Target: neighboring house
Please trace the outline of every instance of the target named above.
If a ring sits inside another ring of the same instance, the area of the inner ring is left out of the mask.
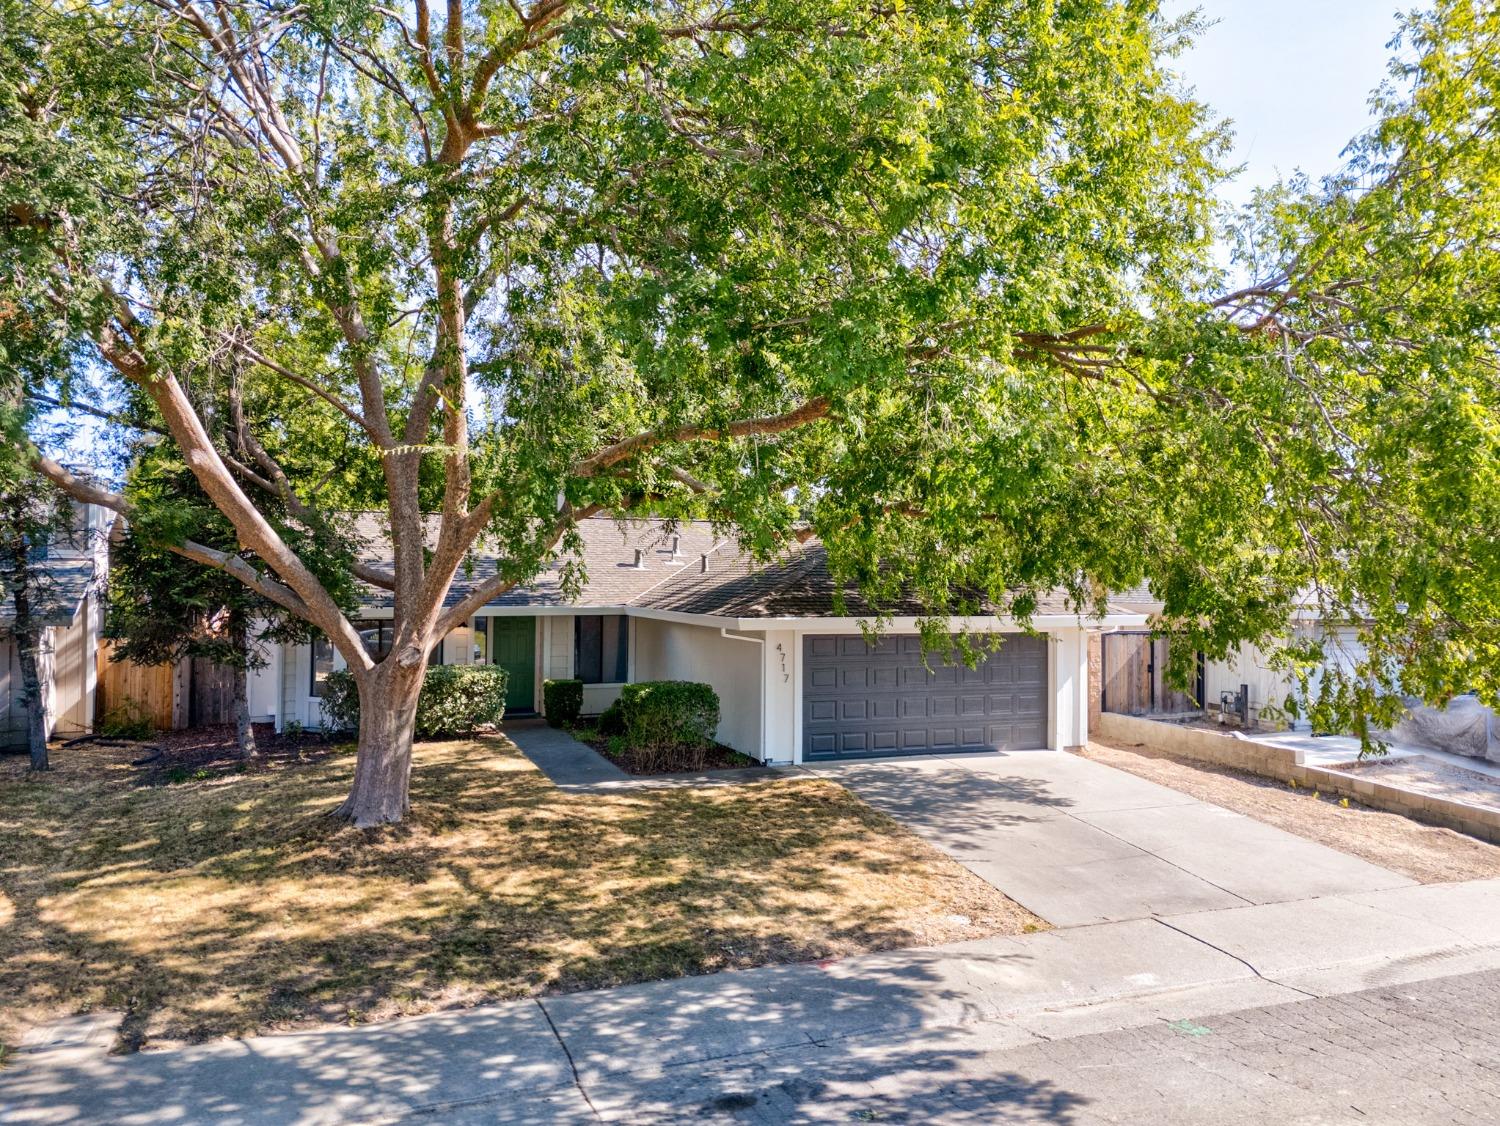
[[[712,685],[721,699],[720,741],[765,762],[793,762],[990,748],[1063,748],[1087,741],[1089,698],[1089,632],[1102,627],[1142,628],[1149,608],[1122,600],[1104,620],[1082,617],[1060,597],[1043,601],[1027,635],[1004,617],[969,618],[954,625],[1008,635],[1004,645],[976,669],[943,665],[938,656],[924,669],[916,628],[921,606],[899,606],[873,649],[860,632],[866,608],[851,592],[846,616],[837,616],[823,549],[814,542],[769,565],[756,564],[702,522],[684,523],[675,531],[597,516],[580,524],[587,583],[575,599],[564,597],[558,568],[491,603],[466,626],[453,632],[432,656],[436,662],[500,664],[510,672],[509,713],[541,711],[543,679],[576,677],[584,682],[584,713],[597,714],[615,700],[626,682],[662,679],[698,680]],[[251,703],[257,719],[321,726],[321,683],[342,661],[327,642],[277,647],[251,686]],[[372,589],[358,625],[374,654],[390,646],[390,595]],[[454,584],[450,605],[496,568],[494,557],[476,556]]]
[[[1289,698],[1300,699],[1300,688],[1288,671],[1276,667],[1265,649],[1250,643],[1241,644],[1223,660],[1199,660],[1197,676],[1186,691],[1176,689],[1164,679],[1169,642],[1138,631],[1111,632],[1102,638],[1102,709],[1109,712],[1181,719],[1207,712],[1210,718],[1227,717],[1250,728],[1310,730],[1305,718],[1289,719],[1284,708]],[[1299,639],[1321,637],[1325,645],[1324,669],[1337,668],[1350,673],[1365,654],[1355,626],[1329,623],[1309,607],[1292,618],[1292,637]],[[1144,602],[1150,612],[1160,611],[1160,603]],[[1321,671],[1311,681],[1315,690]]]
[[[107,544],[112,515],[99,506],[76,504],[72,527],[35,552],[32,565],[38,576],[33,590],[33,620],[42,627],[38,665],[47,707],[46,727],[49,737],[78,735],[94,730],[97,686],[97,655],[103,621],[103,589],[107,574]],[[0,747],[25,750],[27,743],[27,716],[20,663],[14,638],[15,603],[8,593],[0,601]]]

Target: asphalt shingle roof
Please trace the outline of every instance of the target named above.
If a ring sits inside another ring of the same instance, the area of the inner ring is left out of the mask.
[[[95,560],[89,557],[67,556],[51,556],[32,562],[33,580],[29,585],[32,589],[33,617],[38,626],[67,626],[71,624],[81,603],[95,586],[99,576]],[[0,602],[0,633],[15,628],[15,600],[7,594]]]
[[[689,566],[698,567],[701,555],[713,548],[717,541],[708,522],[682,522],[674,531],[657,522],[634,521],[623,526],[612,518],[598,515],[579,522],[578,528],[583,544],[581,559],[587,578],[577,599],[564,598],[561,567],[554,567],[529,585],[513,589],[488,604],[494,606],[556,606],[607,607],[624,606]],[[446,605],[454,605],[467,597],[479,584],[498,573],[500,556],[481,551],[472,553],[447,594]],[[375,516],[361,516],[355,532],[367,545],[364,561],[387,569],[391,564],[387,534]],[[391,592],[369,586],[366,605],[388,608],[393,604]]]
[[[636,607],[728,618],[822,617],[835,615],[836,586],[828,570],[826,551],[816,540],[768,563],[759,563],[733,543],[716,537],[708,521],[685,521],[673,528],[647,521],[619,522],[608,516],[595,516],[578,523],[586,581],[576,600],[563,596],[560,567],[555,567],[527,586],[515,588],[488,604],[499,607],[555,606],[600,607]],[[448,592],[447,605],[457,604],[480,583],[497,573],[498,556],[475,552]],[[361,516],[356,532],[368,545],[366,562],[389,567],[388,538],[377,516]],[[1144,589],[1111,598],[1111,610],[1127,613],[1152,613],[1160,607]],[[1055,591],[1039,600],[1037,615],[1075,613],[1064,592]],[[875,613],[855,588],[844,588],[844,612],[855,617]],[[917,616],[929,612],[913,597],[885,608],[890,614]],[[391,607],[391,593],[371,587],[367,591],[367,606]]]
[[[841,589],[829,572],[826,550],[814,541],[778,561],[761,565],[731,545],[723,545],[709,555],[707,568],[689,568],[640,597],[635,604],[656,609],[737,618],[831,617],[840,613],[835,600]],[[1135,590],[1110,599],[1110,609],[1122,613],[1151,613],[1160,607],[1145,590]],[[1042,616],[1077,613],[1064,591],[1056,590],[1039,597],[1035,613]],[[854,586],[842,586],[844,615],[859,617],[876,612]],[[893,616],[920,616],[932,612],[914,597],[906,596],[883,608]],[[994,614],[1000,609],[985,601],[984,612]]]

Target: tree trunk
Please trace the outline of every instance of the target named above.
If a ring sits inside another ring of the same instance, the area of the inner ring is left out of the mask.
[[[233,692],[233,708],[236,726],[238,758],[243,761],[256,757],[257,749],[248,698],[248,681],[252,654],[249,643],[247,629],[239,615],[233,615],[231,626],[231,638],[241,657],[241,662],[235,673]]]
[[[50,769],[47,741],[46,716],[46,686],[41,678],[38,663],[38,653],[40,649],[40,633],[35,629],[18,629],[14,635],[21,671],[24,701],[27,713],[28,744],[30,755],[30,768],[35,771],[45,771]],[[25,598],[18,591],[16,599],[18,606],[18,628],[21,620],[20,604]]]
[[[38,663],[42,631],[34,625],[31,604],[33,593],[28,544],[24,540],[12,549],[9,571],[14,607],[14,624],[12,636],[21,669],[23,702],[27,712],[28,745],[31,770],[46,772],[50,767],[47,744],[46,700],[46,686],[40,674]]]
[[[358,678],[360,718],[354,779],[350,793],[335,814],[361,828],[401,822],[408,810],[412,746],[417,700],[422,688],[425,665],[402,668],[393,655]]]

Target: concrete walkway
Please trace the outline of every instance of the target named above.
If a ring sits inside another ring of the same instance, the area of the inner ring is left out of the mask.
[[[566,731],[551,727],[541,718],[528,718],[506,722],[501,730],[558,788],[571,791],[606,792],[621,790],[691,788],[761,782],[778,777],[803,773],[802,768],[767,767],[733,768],[701,772],[638,776],[629,774]]]
[[[630,775],[563,730],[551,726],[542,718],[506,720],[501,731],[559,788],[589,787],[603,783],[630,781]]]
[[[815,769],[901,821],[1005,893],[1056,926],[1076,926],[1288,902],[1410,886],[1412,880],[1349,855],[1099,763],[1059,752],[1042,751],[849,763]]]

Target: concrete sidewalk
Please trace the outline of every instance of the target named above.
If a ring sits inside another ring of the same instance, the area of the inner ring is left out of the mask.
[[[399,1119],[419,1113],[445,1121],[521,1122],[630,1121],[637,1102],[660,1090],[664,1075],[840,1044],[848,1056],[894,1054],[925,1039],[952,1037],[986,1050],[1485,969],[1500,968],[1500,884],[1499,880],[1406,888],[1122,922],[811,964],[779,966],[429,1015],[382,1025],[223,1041],[172,1051],[108,1057],[99,1037],[22,1052],[0,1076],[0,1123],[320,1123]]]
[[[1410,886],[1413,880],[1354,857],[1100,763],[1059,752],[1040,751],[849,763],[815,769],[898,819],[1004,893],[1058,927],[1227,909]]]

